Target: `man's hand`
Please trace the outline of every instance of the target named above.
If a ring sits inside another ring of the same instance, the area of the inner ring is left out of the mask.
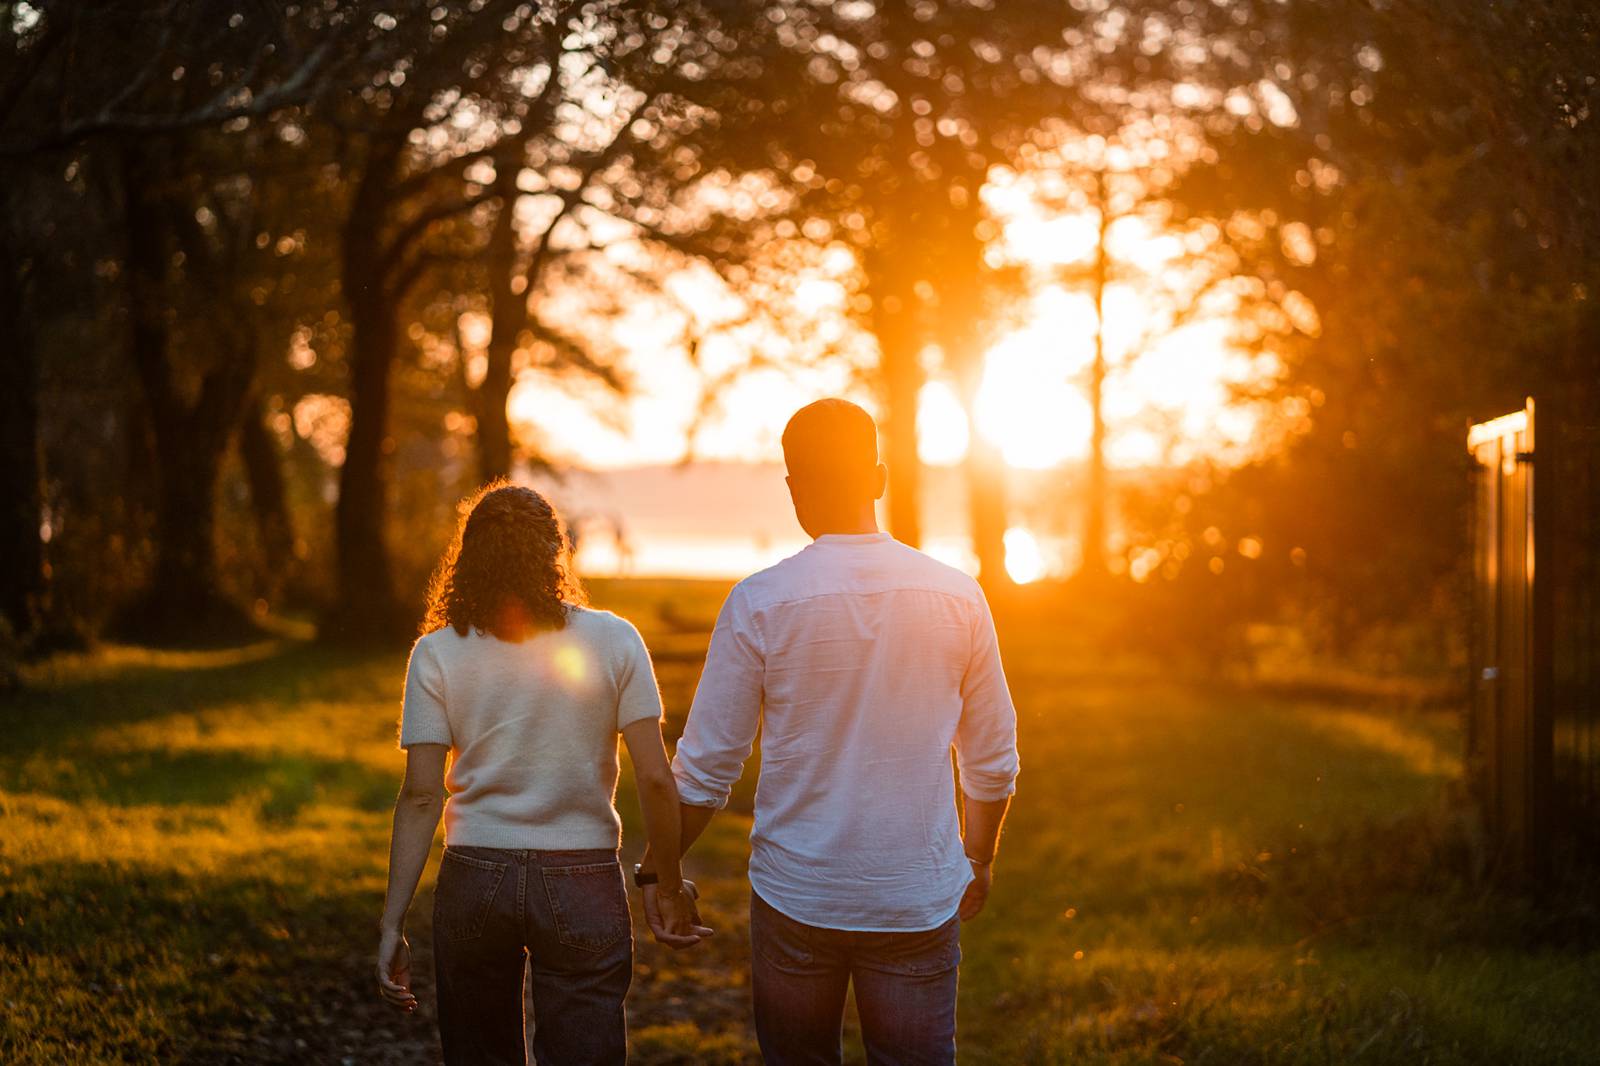
[[[669,896],[663,895],[656,884],[645,885],[642,890],[645,914],[653,936],[656,941],[677,950],[695,946],[701,941],[714,935],[714,930],[703,925],[695,903],[699,892],[692,881],[684,878],[682,892]]]
[[[963,922],[970,921],[982,911],[989,895],[992,883],[992,864],[975,862],[969,859],[974,878],[965,891],[958,909],[958,915]]]
[[[414,1012],[417,1006],[417,1000],[410,987],[410,957],[409,946],[402,932],[397,929],[386,929],[381,932],[376,971],[380,992],[385,1000],[408,1014]]]

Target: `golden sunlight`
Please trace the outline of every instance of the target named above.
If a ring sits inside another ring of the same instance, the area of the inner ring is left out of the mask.
[[[929,381],[918,393],[918,454],[921,461],[928,466],[955,466],[965,457],[971,440],[967,414],[955,389],[945,381]]]
[[[975,402],[975,419],[979,433],[999,448],[1004,462],[1017,469],[1048,469],[1085,454],[1091,427],[1091,409],[1081,390],[1069,380],[1067,363],[1048,341],[1046,332],[1029,328],[1005,338],[989,352]]]
[[[1004,535],[1005,565],[1008,574],[1017,584],[1027,584],[1038,580],[1046,575],[1046,565],[1043,551],[1034,534],[1026,527],[1016,526],[1008,529]]]

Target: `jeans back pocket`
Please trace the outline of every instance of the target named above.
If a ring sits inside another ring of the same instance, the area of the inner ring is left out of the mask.
[[[631,925],[626,892],[620,863],[612,862],[541,868],[540,873],[551,911],[557,939],[565,946],[583,951],[602,952],[614,946],[631,934]]]
[[[857,947],[858,964],[868,969],[887,974],[911,977],[919,977],[947,973],[958,968],[961,958],[959,917],[954,916],[936,929],[919,932],[881,932],[860,934]]]
[[[439,869],[434,896],[434,923],[451,941],[471,940],[481,935],[507,869],[508,864],[459,854],[446,847]]]
[[[836,939],[843,939],[840,933],[808,926],[784,914],[753,893],[750,928],[752,947],[766,963],[780,971],[797,975],[813,974],[826,967],[815,965],[815,946],[824,942],[831,936]]]

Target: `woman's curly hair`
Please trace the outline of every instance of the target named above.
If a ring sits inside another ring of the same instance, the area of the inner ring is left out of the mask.
[[[571,544],[559,514],[542,493],[498,480],[486,485],[459,506],[463,518],[430,583],[423,634],[450,626],[463,636],[472,628],[490,632],[511,597],[520,602],[535,628],[564,629],[568,609],[588,603],[586,595],[573,570]]]

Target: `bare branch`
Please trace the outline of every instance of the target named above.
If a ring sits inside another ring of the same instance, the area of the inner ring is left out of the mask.
[[[477,194],[438,205],[416,216],[400,229],[384,248],[380,255],[382,262],[392,265],[402,257],[415,241],[422,237],[434,225],[466,212],[477,206],[496,198],[493,188],[486,188]]]
[[[216,93],[209,102],[189,111],[172,114],[118,114],[115,107],[140,85],[136,81],[94,115],[64,125],[55,132],[35,141],[0,145],[0,156],[13,157],[69,148],[94,137],[109,135],[158,135],[222,124],[236,119],[264,117],[285,108],[303,106],[318,96],[325,87],[322,80],[343,37],[343,27],[334,31],[308,53],[292,73],[281,82],[257,93],[251,90],[248,82],[259,72],[260,56],[242,78]],[[140,77],[147,80],[155,64],[150,63]],[[246,103],[236,102],[241,92],[251,94]]]

